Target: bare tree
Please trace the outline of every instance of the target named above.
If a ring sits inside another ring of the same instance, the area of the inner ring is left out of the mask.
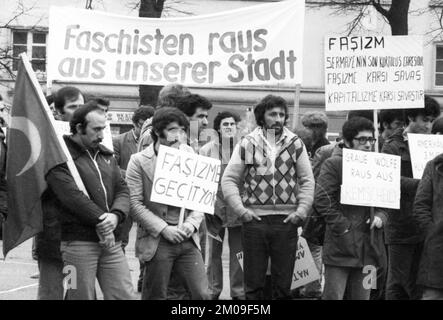
[[[408,35],[408,16],[410,4],[410,0],[394,0],[390,1],[382,0],[369,0],[365,1],[359,0],[331,0],[329,1],[313,1],[309,3],[313,6],[331,6],[335,9],[334,14],[346,15],[348,16],[352,13],[352,20],[347,25],[348,36],[354,31],[358,31],[362,26],[361,22],[365,15],[367,7],[371,6],[377,10],[390,25],[392,35]]]
[[[7,45],[0,48],[0,74],[7,74],[11,79],[15,79],[15,74],[13,71],[13,63],[14,59],[19,59],[13,56],[13,49],[11,45]],[[18,1],[16,9],[13,12],[12,16],[5,21],[0,21],[0,30],[5,29],[12,30],[14,25],[17,24],[18,19],[21,17],[30,15],[30,12],[36,7],[36,3],[30,6],[25,6],[23,1]],[[41,15],[38,19],[30,29],[31,30],[35,29],[38,24],[42,21],[43,17]]]

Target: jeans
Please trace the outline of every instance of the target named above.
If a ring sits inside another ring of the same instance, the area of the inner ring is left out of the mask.
[[[39,257],[38,261],[39,275],[39,280],[38,293],[37,300],[63,300],[64,289],[63,286],[63,280],[64,276],[63,271],[63,261],[58,259],[46,258]]]
[[[146,262],[145,269],[145,273],[143,279],[142,300],[166,300],[168,297],[168,285],[173,271],[177,277],[178,282],[185,283],[186,288],[191,294],[192,300],[204,300],[208,299],[207,289],[208,284],[201,253],[190,238],[179,244],[172,244],[161,236],[155,256],[150,261]]]
[[[340,267],[340,266],[325,265],[325,284],[322,299],[325,300],[342,300],[346,289],[346,296],[347,300],[369,300],[371,288],[366,289],[363,285],[364,279],[368,274],[363,273],[363,268]]]
[[[283,220],[288,216],[282,215],[270,215],[268,216],[261,216],[262,221],[253,220],[242,224],[242,240],[244,256],[244,270],[245,298],[248,300],[263,300],[265,296],[264,292],[269,256],[271,259],[271,272],[272,294],[272,299],[288,299],[290,296],[290,289],[294,268],[298,237],[297,226],[289,222],[284,224]]]
[[[236,254],[242,251],[241,238],[241,228],[239,225],[238,227],[224,228],[221,229],[219,235],[223,241],[226,229],[229,233],[228,241],[229,243],[229,266],[230,288],[230,293],[232,298],[244,298],[243,272],[237,258]],[[209,287],[209,292],[212,299],[218,299],[223,289],[223,271],[222,258],[223,242],[208,237],[209,255],[207,272]]]
[[[104,300],[131,300],[135,299],[134,289],[127,260],[123,253],[121,242],[117,242],[112,248],[107,249],[102,247],[99,243],[83,241],[69,241],[61,243],[61,250],[63,259],[65,266],[73,266],[75,271],[70,274],[75,276],[72,282],[75,286],[67,289],[66,300],[95,300],[95,279],[97,279],[104,296]]]
[[[435,288],[425,287],[423,290],[423,295],[422,300],[443,300],[443,289],[439,289]]]
[[[389,261],[388,266],[388,275],[386,291],[386,300],[417,300],[421,298],[422,294],[421,288],[416,284],[417,280],[420,259],[423,247],[422,243],[418,244],[397,244],[388,246],[388,257]]]
[[[315,264],[318,270],[321,278],[305,285],[301,291],[305,297],[320,297],[322,293],[321,283],[322,273],[322,246],[319,246],[309,242],[307,242]]]

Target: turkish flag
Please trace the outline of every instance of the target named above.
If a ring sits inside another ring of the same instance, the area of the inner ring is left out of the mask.
[[[40,86],[30,65],[22,55],[19,65],[15,86],[13,103],[11,111],[11,119],[7,143],[7,159],[6,170],[8,194],[8,215],[3,228],[3,251],[4,257],[12,249],[43,230],[43,217],[40,198],[47,187],[45,176],[53,167],[66,162],[67,158],[62,148],[51,121],[52,114],[47,104]]]

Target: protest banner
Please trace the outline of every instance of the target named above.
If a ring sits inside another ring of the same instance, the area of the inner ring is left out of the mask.
[[[113,111],[108,111],[107,114],[107,119],[110,124],[121,124],[132,125],[132,120],[133,112]]]
[[[408,133],[408,140],[411,158],[413,173],[413,177],[416,179],[421,179],[426,165],[429,161],[433,159],[437,156],[443,153],[443,135],[413,134]]]
[[[359,151],[343,148],[343,171],[340,202],[343,204],[400,209],[400,156],[379,153]]]
[[[325,97],[326,111],[374,109],[385,109],[424,108],[424,102],[423,40],[421,36],[354,36],[350,37],[326,37],[324,45],[325,49]]]
[[[299,236],[297,247],[295,264],[291,286],[291,290],[305,285],[316,280],[320,279],[320,275],[314,261],[306,240],[303,237]]]
[[[214,214],[214,208],[220,175],[221,161],[213,158],[207,157],[161,145],[159,149],[156,165],[151,195],[151,201],[207,213]]]
[[[51,7],[49,17],[48,58],[48,83],[54,81],[100,83],[166,85],[170,83],[179,83],[189,86],[279,85],[294,85],[302,82],[302,59],[305,1],[283,1],[274,3],[264,4],[208,15],[180,18],[171,18],[159,19],[123,16],[97,11],[58,7]]]
[[[58,135],[71,135],[69,122],[57,120],[54,123],[54,127]],[[107,148],[112,151],[114,151],[113,146],[111,130],[109,124],[107,124],[105,129],[104,132],[104,138],[102,142],[103,145]]]

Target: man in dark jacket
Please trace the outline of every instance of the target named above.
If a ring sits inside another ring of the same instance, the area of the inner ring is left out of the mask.
[[[327,224],[323,248],[323,262],[325,266],[325,281],[323,299],[328,300],[342,300],[347,288],[347,298],[353,300],[368,300],[370,296],[370,288],[364,287],[364,267],[371,265],[379,268],[386,258],[383,241],[382,227],[386,221],[386,216],[383,210],[376,208],[374,219],[370,222],[370,207],[340,204],[340,188],[342,184],[342,171],[343,167],[342,148],[347,148],[360,151],[371,152],[375,143],[373,123],[367,119],[360,117],[354,117],[343,125],[343,135],[344,143],[339,145],[331,157],[324,162],[317,182],[315,195],[314,206],[318,213],[324,216]],[[370,229],[375,229],[372,235]]]
[[[425,97],[425,109],[405,109],[408,125],[404,130],[400,128],[391,135],[386,141],[382,149],[382,153],[397,155],[401,157],[401,189],[400,210],[389,210],[388,222],[385,232],[386,243],[388,246],[388,276],[386,290],[386,300],[421,299],[421,289],[416,285],[419,262],[422,252],[423,240],[423,236],[412,216],[413,203],[420,180],[413,178],[411,160],[407,137],[407,133],[421,133],[425,132],[430,133],[433,121],[440,115],[440,108],[437,102],[433,99],[429,97]]]
[[[42,196],[43,224],[43,231],[36,236],[35,241],[35,255],[37,256],[39,271],[39,284],[37,298],[39,300],[63,300],[63,263],[60,251],[61,228],[59,218],[59,213],[54,209],[55,205],[55,200],[52,193],[47,189]],[[75,110],[84,103],[84,97],[78,88],[68,86],[60,89],[54,95],[47,97],[48,104],[54,103],[54,106],[58,114],[59,119],[66,122],[69,122]]]
[[[422,178],[419,184],[415,200],[413,212],[414,217],[421,231],[425,234],[425,238],[423,252],[419,270],[418,283],[424,286],[423,291],[423,300],[443,300],[443,256],[441,248],[443,247],[443,211],[440,209],[443,208],[443,197],[441,196],[443,191],[443,155],[440,155],[427,163]]]
[[[122,178],[113,153],[100,144],[103,139],[103,131],[106,125],[106,116],[96,103],[88,103],[75,111],[70,122],[72,136],[65,136],[65,141],[86,190],[87,195],[79,189],[66,164],[61,165],[56,167],[49,172],[46,179],[53,198],[53,209],[60,214],[61,222],[61,252],[65,267],[69,267],[69,273],[75,276],[73,282],[67,289],[67,299],[78,300],[91,300],[95,298],[95,281],[97,277],[105,299],[132,299],[134,296],[128,264],[121,247],[119,226],[129,213],[129,192],[125,182]]]

